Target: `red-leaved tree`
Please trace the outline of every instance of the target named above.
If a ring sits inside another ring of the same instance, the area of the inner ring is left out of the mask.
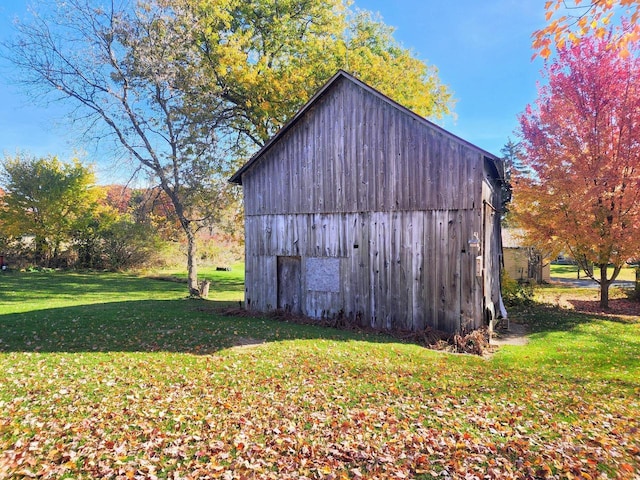
[[[591,264],[599,267],[600,301],[601,307],[608,308],[609,287],[628,258],[638,258],[640,251],[640,62],[635,49],[627,46],[625,50],[604,38],[591,36],[560,49],[555,60],[546,66],[547,84],[539,88],[539,96],[534,106],[529,105],[520,118],[524,162],[534,172],[531,176],[517,178],[514,190],[514,213],[520,224],[528,230],[530,238],[545,251],[557,252],[568,249],[583,269],[592,273]],[[607,265],[613,265],[613,270],[607,273]]]

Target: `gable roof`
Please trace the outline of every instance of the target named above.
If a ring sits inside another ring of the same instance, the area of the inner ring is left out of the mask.
[[[242,175],[249,169],[276,143],[297,123],[299,119],[303,116],[341,80],[339,79],[344,79],[353,83],[397,109],[424,124],[469,147],[473,148],[493,162],[499,160],[498,157],[455,135],[398,103],[393,100],[372,87],[359,80],[343,70],[339,70],[329,81],[322,86],[300,110],[259,150],[229,179],[229,182],[242,185]]]
[[[525,239],[525,230],[520,228],[502,228],[501,232],[502,234],[502,240],[503,248],[526,248],[524,237]]]

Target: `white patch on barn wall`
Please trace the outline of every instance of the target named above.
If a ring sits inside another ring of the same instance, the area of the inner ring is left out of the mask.
[[[312,291],[338,293],[340,292],[340,258],[330,257],[307,257],[305,260],[305,270],[307,290]]]

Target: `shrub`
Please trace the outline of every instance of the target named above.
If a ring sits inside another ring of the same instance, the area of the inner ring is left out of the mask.
[[[151,263],[157,255],[161,242],[155,229],[149,225],[135,222],[127,215],[117,215],[112,212],[103,212],[93,217],[88,217],[84,223],[80,224],[74,236],[73,263],[77,268],[102,269],[117,271],[140,267]]]
[[[103,254],[107,268],[115,271],[141,267],[152,262],[157,252],[160,248],[161,241],[153,229],[145,225],[124,220],[121,220],[111,225],[102,233],[103,241],[102,248]]]
[[[199,250],[200,261],[203,265],[218,266],[228,266],[242,259],[243,257],[243,246],[238,242],[220,235],[216,235],[208,238],[203,238],[200,242],[198,252]]]
[[[501,288],[504,305],[509,306],[528,305],[533,303],[534,291],[532,283],[522,283],[513,279],[503,270],[501,273]]]

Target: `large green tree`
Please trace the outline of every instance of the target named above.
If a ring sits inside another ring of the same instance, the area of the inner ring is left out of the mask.
[[[197,19],[203,19],[203,38],[202,49],[205,67],[223,97],[234,110],[232,126],[257,145],[263,145],[339,68],[347,71],[423,116],[438,119],[450,113],[453,102],[451,91],[439,81],[437,69],[421,60],[394,39],[392,28],[371,12],[347,8],[342,0],[286,0],[275,2],[268,0],[203,0],[196,2],[185,0],[182,22],[190,25]],[[169,0],[174,6],[181,0]]]
[[[33,237],[32,244],[35,260],[40,265],[47,266],[56,260],[63,242],[70,240],[78,222],[93,208],[95,201],[93,186],[95,180],[92,170],[84,166],[77,160],[66,163],[62,162],[56,157],[46,157],[40,158],[19,154],[12,157],[6,157],[1,164],[1,186],[5,191],[0,208],[0,222],[5,237]]]
[[[436,70],[417,59],[393,39],[392,30],[370,14],[350,10],[339,0],[153,0],[100,2],[96,0],[41,0],[31,20],[17,25],[18,32],[9,49],[11,60],[22,69],[24,83],[36,96],[68,101],[76,107],[74,120],[87,128],[87,135],[113,137],[138,166],[151,173],[171,201],[188,243],[187,263],[189,291],[198,296],[196,253],[197,230],[210,224],[219,205],[228,204],[225,179],[250,150],[262,144],[339,68],[343,67],[419,113],[437,118],[450,112],[451,92],[438,81]]]

